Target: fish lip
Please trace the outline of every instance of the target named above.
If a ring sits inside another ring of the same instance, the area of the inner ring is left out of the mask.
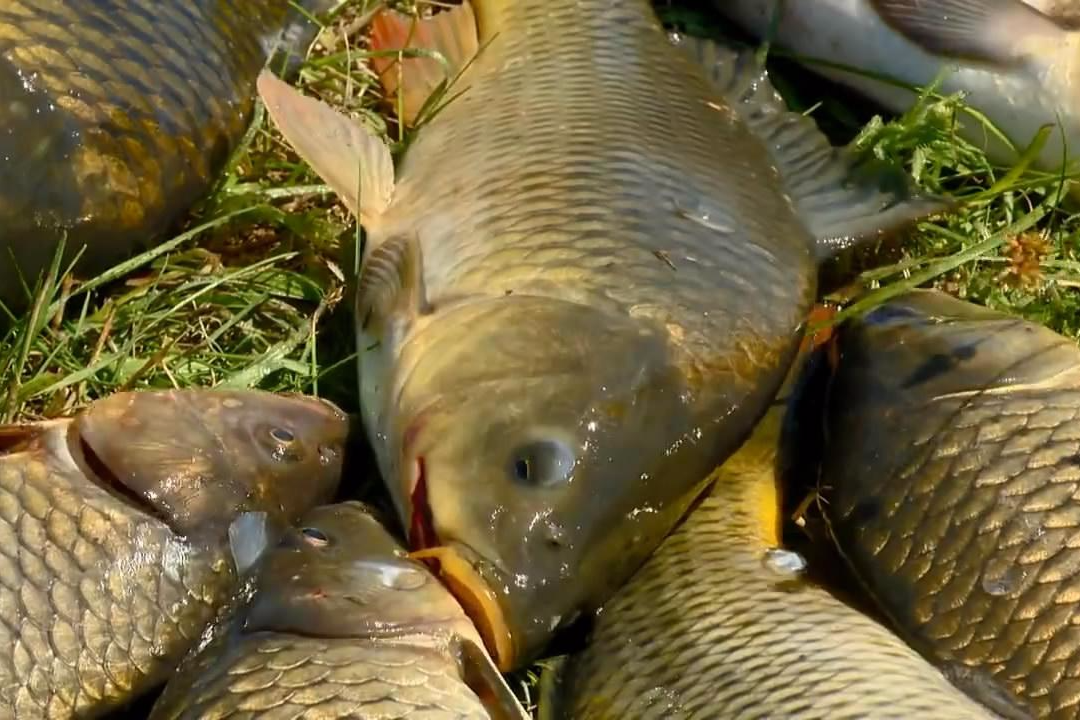
[[[500,672],[509,672],[514,669],[517,652],[514,635],[507,621],[506,614],[495,590],[476,568],[476,563],[482,558],[465,544],[454,542],[413,551],[410,558],[426,563],[458,602],[475,627],[496,666]]]
[[[175,527],[166,508],[150,496],[131,490],[96,453],[91,445],[82,436],[76,423],[68,425],[66,441],[68,453],[83,476],[94,485],[126,505],[141,513],[151,516],[166,525],[177,535],[185,535],[181,528]]]

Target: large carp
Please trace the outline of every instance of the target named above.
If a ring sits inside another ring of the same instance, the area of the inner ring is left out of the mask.
[[[447,78],[432,54],[397,64],[385,53],[377,66],[406,123],[419,126],[397,168],[386,145],[369,130],[266,73],[259,89],[283,135],[358,215],[368,235],[356,297],[363,421],[414,549],[440,566],[443,577],[470,611],[502,670],[534,659],[554,632],[604,600],[660,542],[698,493],[709,470],[738,447],[765,410],[787,372],[816,289],[817,260],[838,245],[891,228],[943,206],[861,178],[803,116],[789,113],[755,68],[736,66],[670,40],[646,0],[478,0],[416,22],[390,11],[374,19],[373,46],[380,50],[411,46],[438,50],[459,73],[444,104],[429,92]]]

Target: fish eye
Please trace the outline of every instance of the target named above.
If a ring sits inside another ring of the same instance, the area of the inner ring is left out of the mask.
[[[324,547],[329,544],[330,540],[328,536],[322,531],[314,527],[303,527],[300,531],[306,542],[313,547]]]
[[[509,469],[510,476],[515,482],[540,487],[550,487],[560,485],[569,481],[577,461],[575,454],[571,448],[565,443],[553,440],[541,440],[521,446],[512,454]]]
[[[287,444],[293,442],[295,439],[295,435],[290,430],[280,427],[272,427],[269,431],[270,437],[275,441],[282,444]]]

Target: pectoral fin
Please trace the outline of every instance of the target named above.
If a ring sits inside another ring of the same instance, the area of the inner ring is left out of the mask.
[[[529,716],[516,698],[495,666],[489,655],[473,642],[465,638],[459,638],[457,644],[465,682],[478,696],[493,720],[528,720]]]
[[[1023,60],[1030,46],[1026,40],[1043,38],[1040,42],[1062,42],[1065,30],[1053,20],[1021,0],[870,0],[871,5],[886,24],[928,52],[941,56],[966,59],[999,67],[1013,65]]]
[[[420,241],[414,234],[389,238],[377,246],[367,258],[359,278],[356,299],[356,317],[366,329],[371,329],[376,336],[383,335],[388,323],[395,319],[406,324],[416,317],[430,311],[423,278],[423,262]]]
[[[372,22],[371,42],[373,50],[386,52],[421,51],[396,57],[390,54],[372,56],[371,63],[378,75],[386,93],[398,109],[402,121],[409,126],[415,125],[427,101],[440,86],[449,82],[477,54],[479,47],[476,18],[470,3],[466,0],[461,5],[425,18],[414,18],[393,10],[382,11]]]
[[[789,110],[753,52],[732,50],[707,40],[685,36],[673,36],[673,40],[704,67],[717,90],[727,99],[753,132],[766,146],[801,217],[816,239],[816,253],[819,263],[824,263],[849,247],[875,241],[883,235],[900,230],[924,217],[951,209],[952,203],[948,199],[918,194],[909,177],[901,168],[881,163],[859,162],[849,151],[832,146],[812,119]]]
[[[368,231],[390,204],[394,186],[394,167],[389,149],[384,142],[358,123],[318,100],[306,96],[265,69],[258,77],[257,88],[269,114],[289,144],[334,191]]]

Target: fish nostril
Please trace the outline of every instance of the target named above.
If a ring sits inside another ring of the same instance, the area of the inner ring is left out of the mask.
[[[565,530],[561,524],[551,521],[547,521],[544,525],[543,538],[546,545],[552,549],[561,549],[566,547],[566,534]]]

